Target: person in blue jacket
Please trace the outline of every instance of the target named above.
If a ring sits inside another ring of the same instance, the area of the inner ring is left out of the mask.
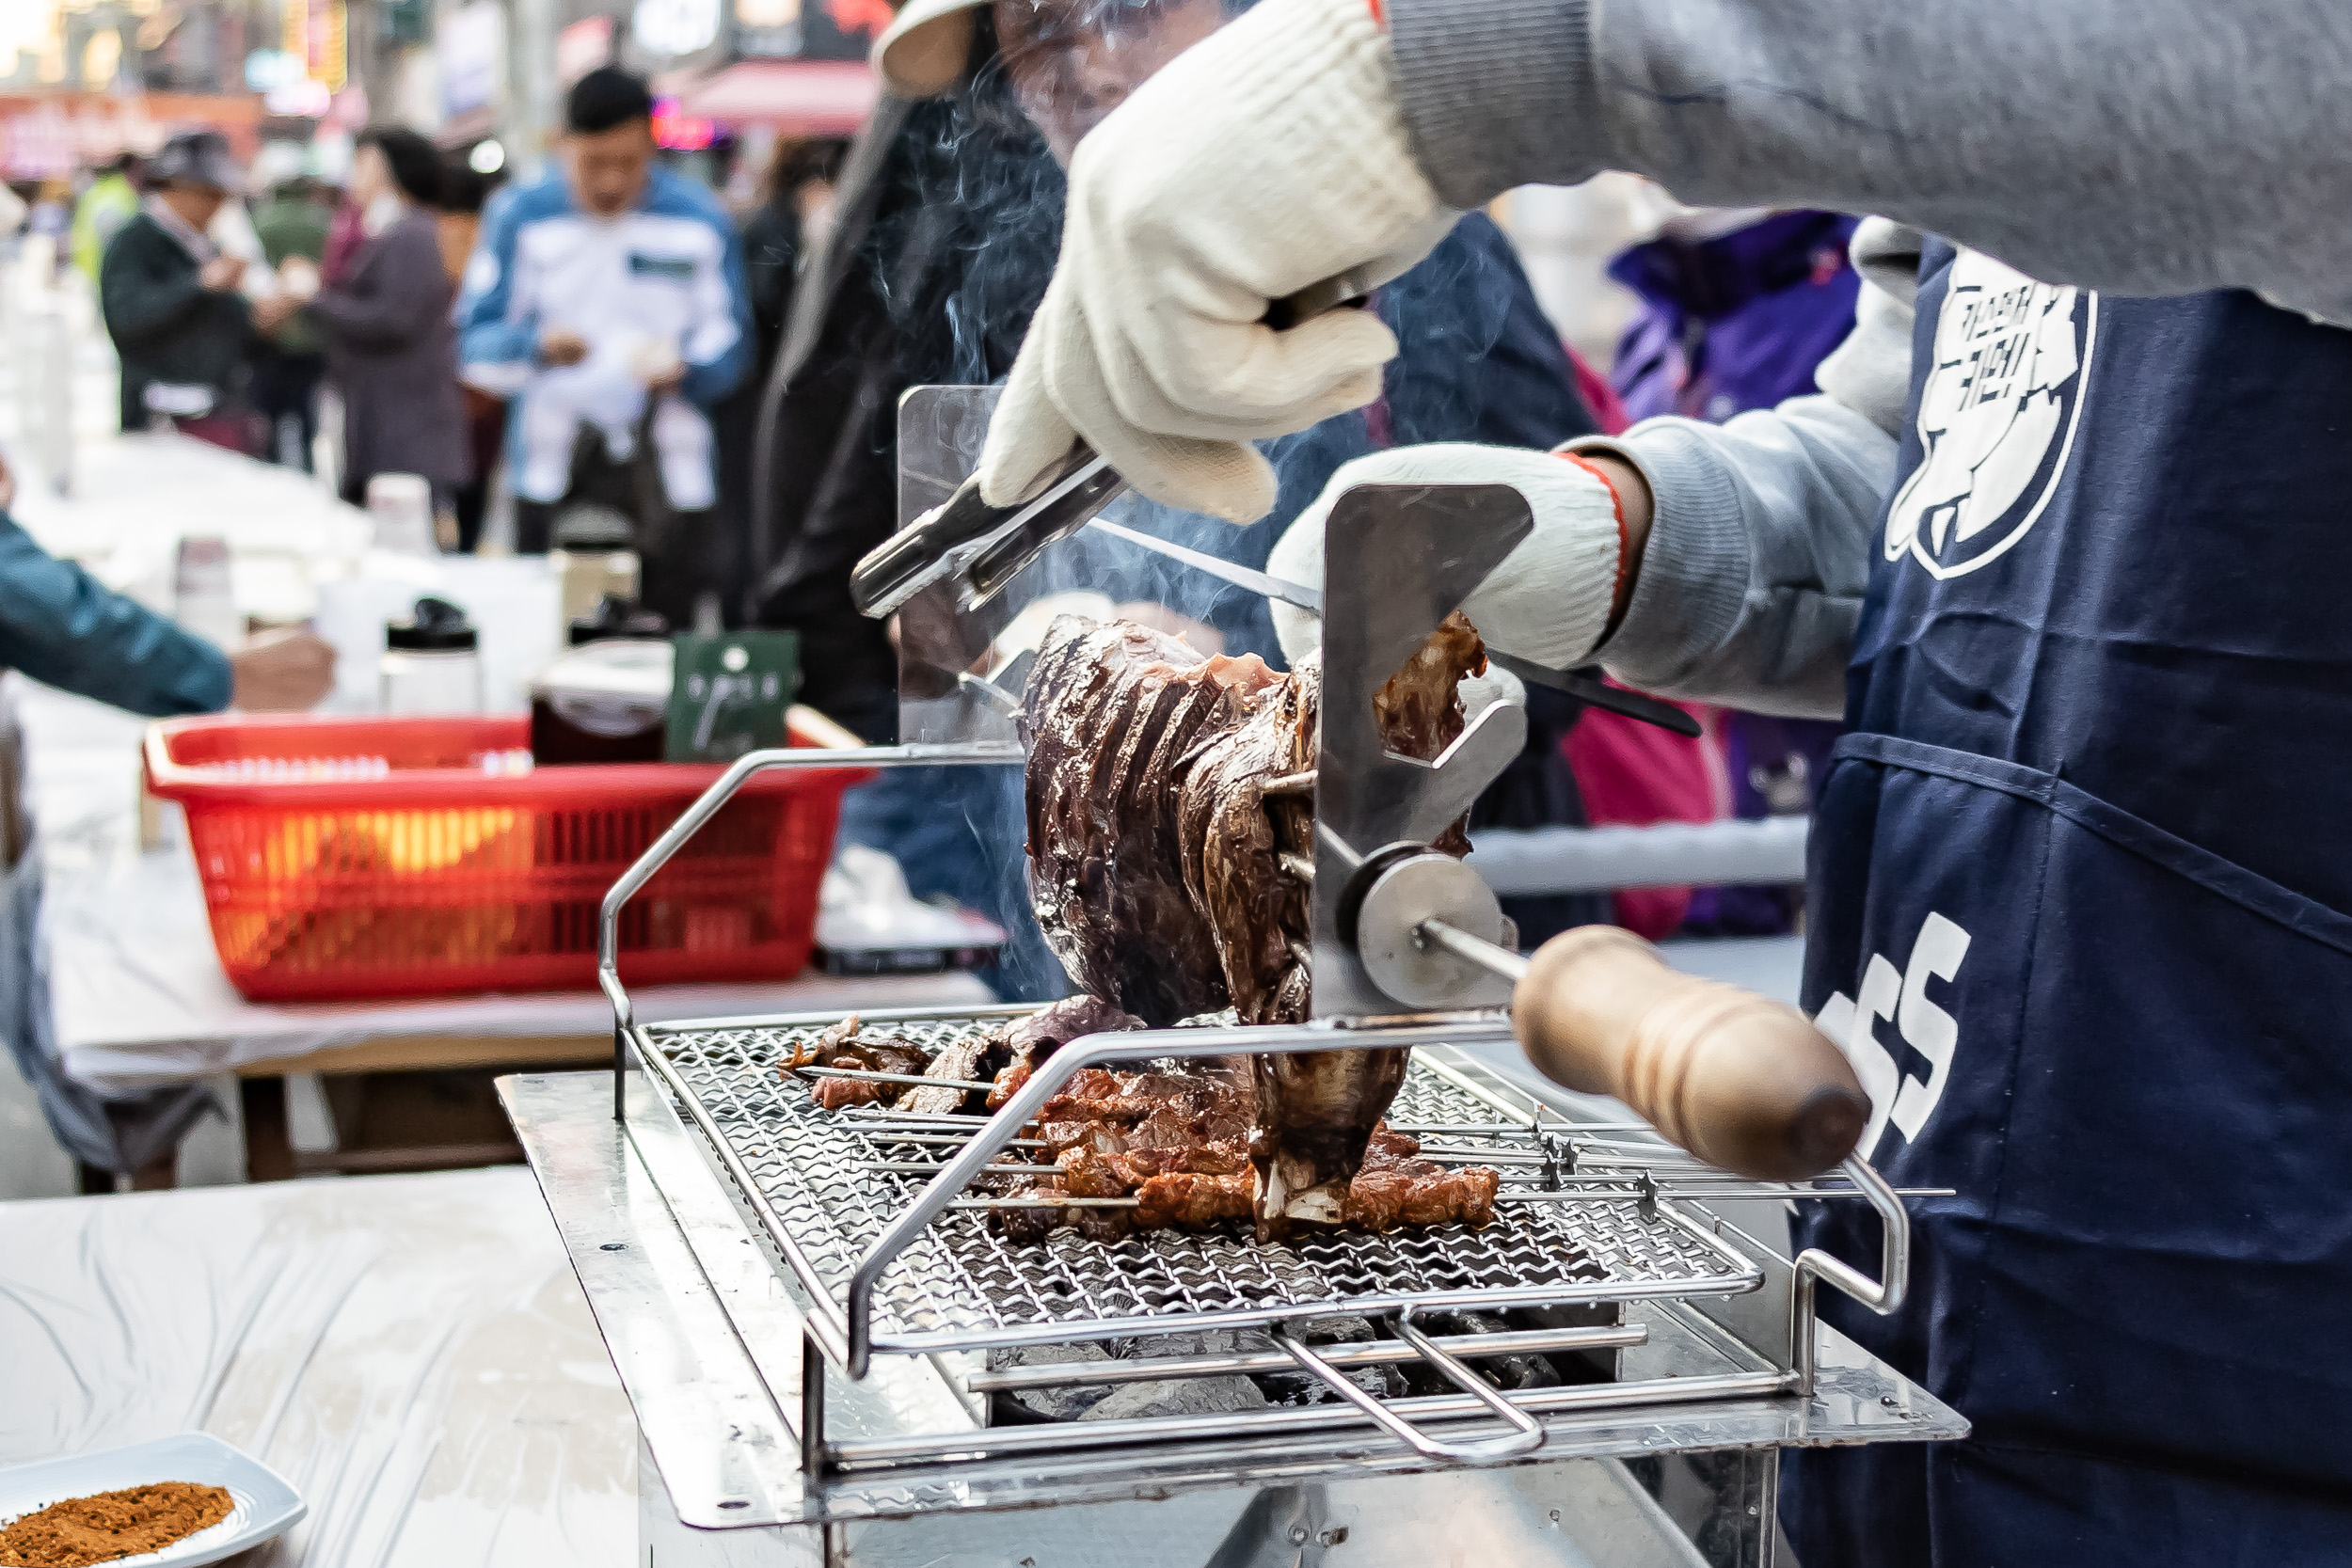
[[[709,190],[658,165],[649,91],[640,78],[605,67],[584,75],[568,92],[560,168],[531,184],[503,191],[487,206],[456,308],[461,377],[482,391],[512,400],[508,444],[516,504],[516,548],[531,554],[548,549],[558,503],[577,495],[613,502],[636,520],[645,602],[682,625],[708,581],[717,496],[711,408],[736,388],[752,357],[751,325],[740,248],[731,221]]]
[[[1133,498],[1110,514],[1126,524],[1252,568],[1262,568],[1282,528],[1346,462],[1395,445],[1452,439],[1542,447],[1595,432],[1563,342],[1538,304],[1507,236],[1484,214],[1468,215],[1420,265],[1375,293],[1367,303],[1401,344],[1375,403],[1264,445],[1281,483],[1269,521],[1251,529]],[[1029,156],[1067,166],[1084,135],[1133,87],[1248,8],[1226,0],[915,0],[876,44],[875,62],[894,93],[905,99],[954,94],[966,113],[986,118],[1009,96],[1043,142]],[[1067,982],[1039,936],[1020,870],[1024,863],[1018,777],[979,768],[893,773],[850,798],[843,833],[898,858],[918,895],[944,894],[991,915],[1013,936],[1006,959],[984,977],[1008,997],[1035,1000],[1062,994]],[[1085,533],[1062,546],[1058,562],[1035,567],[1025,590],[1083,585],[1122,605],[1165,607],[1174,614],[1160,621],[1206,650],[1257,654],[1281,668],[1282,655],[1263,597],[1101,534]],[[1579,707],[1538,692],[1527,752],[1491,802],[1514,827],[1581,813],[1557,743]],[[1605,914],[1597,898],[1531,900],[1512,912],[1539,934]],[[1017,214],[1023,235],[1003,250],[1049,261],[1058,201]],[[960,344],[959,365],[986,372],[984,346]],[[983,188],[1031,183],[965,172],[961,182]],[[973,339],[1002,327],[976,309]],[[1045,287],[1041,266],[1027,280],[1027,306]],[[988,281],[997,294],[1021,292],[1001,276]]]

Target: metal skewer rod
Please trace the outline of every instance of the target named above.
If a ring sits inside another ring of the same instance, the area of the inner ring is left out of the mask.
[[[909,1144],[926,1146],[962,1146],[969,1138],[953,1134],[916,1132],[875,1133],[875,1141],[887,1144]],[[1050,1147],[1045,1141],[1038,1139],[1013,1139],[1003,1147],[1013,1148],[1031,1148],[1041,1149]]]
[[[945,1206],[950,1210],[976,1211],[1026,1209],[1059,1209],[1081,1208],[1115,1209],[1140,1207],[1140,1199],[1136,1197],[1101,1197],[1049,1196],[1043,1197],[964,1198],[952,1199]]]
[[[1434,945],[1515,985],[1526,977],[1530,967],[1529,961],[1518,954],[1432,916],[1420,921],[1412,929],[1417,943]]]
[[[1284,873],[1295,879],[1310,885],[1314,882],[1315,876],[1314,865],[1311,858],[1291,850],[1284,850],[1278,853],[1278,864]]]
[[[1305,770],[1278,776],[1260,785],[1262,796],[1311,795],[1316,786],[1318,773],[1316,769]]]
[[[923,1113],[900,1111],[888,1107],[856,1106],[834,1113],[842,1120],[857,1124],[913,1127],[932,1130],[951,1130],[957,1128],[970,1128],[975,1132],[992,1120],[991,1117],[951,1113]]]
[[[992,1091],[996,1087],[995,1084],[977,1081],[810,1066],[804,1066],[791,1069],[800,1076],[846,1079],[850,1081],[921,1086],[948,1087],[980,1091]]]
[[[1866,1190],[1856,1187],[1819,1189],[1764,1184],[1729,1185],[1718,1188],[1656,1184],[1628,1189],[1562,1187],[1532,1190],[1522,1186],[1498,1189],[1496,1202],[1633,1201],[1646,1196],[1673,1198],[1715,1200],[1755,1198],[1820,1199],[1870,1196]],[[1941,1188],[1893,1189],[1899,1197],[1935,1197],[1954,1196],[1956,1189]]]

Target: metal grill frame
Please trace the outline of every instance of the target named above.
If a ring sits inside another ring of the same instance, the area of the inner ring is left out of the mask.
[[[1175,1057],[1404,1046],[1428,1047],[1508,1038],[1508,1022],[1490,1016],[1349,1028],[1311,1025],[1144,1031],[1092,1037],[1065,1045],[903,1208],[866,1250],[843,1287],[841,1269],[820,1267],[819,1240],[778,1212],[796,1205],[755,1173],[726,1127],[737,1118],[723,1106],[716,1112],[689,1080],[689,1073],[713,1070],[707,1062],[680,1069],[672,1050],[746,1029],[813,1031],[839,1021],[834,1013],[755,1020],[723,1020],[643,1030],[642,1058],[737,1188],[816,1307],[810,1323],[826,1351],[853,1379],[864,1376],[874,1353],[909,1354],[1261,1326],[1333,1312],[1376,1315],[1401,1310],[1488,1308],[1737,1295],[1765,1283],[1759,1266],[1668,1197],[1633,1194],[1514,1219],[1561,1247],[1600,1241],[1603,1251],[1587,1253],[1610,1276],[1433,1290],[1376,1291],[1208,1311],[1161,1309],[1004,1323],[980,1281],[967,1275],[945,1282],[971,1292],[964,1308],[974,1316],[999,1317],[998,1325],[910,1331],[876,1302],[890,1271],[909,1250],[936,1240],[930,1229],[946,1209],[1070,1078],[1087,1067]],[[1657,1227],[1683,1257],[1713,1264],[1715,1272],[1642,1270],[1604,1243]],[[1018,1007],[915,1009],[866,1015],[869,1024],[979,1028],[1033,1009]],[[1474,1100],[1492,1117],[1534,1133],[1537,1117],[1497,1097],[1445,1063],[1422,1054],[1413,1069]],[[1314,1244],[1372,1252],[1393,1240],[1365,1237]],[[855,1120],[810,1107],[827,1130],[855,1131]],[[1266,1248],[1229,1242],[1231,1249],[1263,1262]],[[888,1138],[866,1132],[862,1151],[879,1154]],[[1443,1246],[1442,1231],[1415,1236],[1417,1246]],[[753,1063],[733,1070],[767,1075],[768,1065]],[[955,1220],[977,1228],[978,1216],[959,1214]]]

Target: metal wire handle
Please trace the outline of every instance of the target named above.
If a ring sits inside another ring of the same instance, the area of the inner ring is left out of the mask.
[[[1294,1336],[1288,1323],[1274,1325],[1273,1338],[1300,1367],[1321,1380],[1375,1422],[1426,1457],[1469,1463],[1531,1453],[1543,1446],[1549,1435],[1540,1422],[1504,1398],[1473,1370],[1431,1339],[1412,1323],[1412,1307],[1399,1311],[1398,1329],[1407,1343],[1452,1382],[1517,1429],[1507,1436],[1465,1443],[1445,1441],[1430,1435],[1361,1388],[1321,1354]]]
[[[1897,1194],[1858,1153],[1842,1161],[1840,1168],[1864,1194],[1882,1219],[1882,1256],[1879,1275],[1875,1280],[1820,1248],[1808,1248],[1794,1260],[1790,1363],[1798,1377],[1799,1392],[1808,1396],[1813,1392],[1817,1365],[1814,1281],[1822,1278],[1881,1317],[1893,1314],[1902,1307],[1908,1289],[1909,1216]]]
[[[964,743],[858,748],[798,747],[753,751],[732,763],[623,874],[606,894],[600,906],[597,982],[614,1010],[615,1119],[622,1119],[628,1031],[633,1023],[633,1008],[617,973],[620,911],[628,900],[756,773],[773,768],[858,768],[927,766],[1016,766],[1025,763],[1025,750],[1014,743]]]

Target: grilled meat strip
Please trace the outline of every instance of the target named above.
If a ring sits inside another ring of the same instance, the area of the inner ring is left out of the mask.
[[[998,1036],[989,1033],[950,1043],[932,1055],[922,1075],[926,1077],[986,1083],[1000,1063],[1005,1044]],[[893,1109],[916,1114],[977,1114],[988,1092],[947,1085],[935,1087],[927,1085],[910,1086],[896,1101]]]
[[[995,1076],[994,1086],[986,1098],[985,1109],[992,1113],[1001,1108],[1031,1077],[1039,1064],[1068,1041],[1094,1034],[1135,1030],[1145,1027],[1140,1020],[1093,996],[1081,994],[1053,1003],[1042,1009],[1009,1024],[1001,1031],[1002,1050],[1009,1059]]]
[[[1256,1025],[1303,1022],[1310,1015],[1311,975],[1300,958],[1311,932],[1310,887],[1280,870],[1280,852],[1313,853],[1311,795],[1264,796],[1265,783],[1315,766],[1320,684],[1320,664],[1308,660],[1261,701],[1244,720],[1207,744],[1185,772],[1180,808],[1184,883],[1194,906],[1208,922],[1237,1022]]]
[[[910,1041],[895,1037],[864,1037],[860,1015],[852,1014],[834,1024],[779,1068],[780,1075],[789,1078],[795,1067],[810,1065],[914,1076],[925,1074],[931,1062],[930,1053]],[[812,1088],[813,1098],[821,1108],[833,1110],[886,1100],[899,1093],[899,1086],[843,1079],[818,1079]]]
[[[1078,987],[1159,1027],[1227,1005],[1223,974],[1213,940],[1185,895],[1178,835],[1178,765],[1203,737],[1235,722],[1253,694],[1279,679],[1256,657],[1203,659],[1185,643],[1130,623],[1099,624],[1064,616],[1050,626],[1024,694],[1032,737],[1025,786],[1032,898],[1047,942]]]
[[[1391,1048],[1261,1056],[1255,1060],[1257,1125],[1252,1156],[1258,1177],[1258,1230],[1263,1240],[1303,1227],[1349,1223],[1350,1182],[1363,1161],[1367,1138],[1400,1089],[1409,1063],[1409,1050]],[[1470,624],[1456,611],[1375,696],[1375,714],[1390,750],[1426,761],[1440,755],[1466,727],[1456,689],[1461,678],[1485,667],[1484,646]],[[1456,823],[1436,846],[1456,855],[1468,852],[1468,837]]]

